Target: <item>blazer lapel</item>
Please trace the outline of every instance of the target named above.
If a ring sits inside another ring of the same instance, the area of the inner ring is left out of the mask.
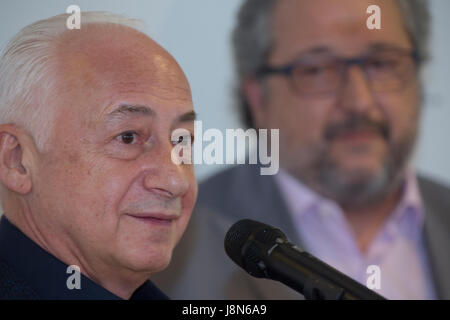
[[[428,254],[431,264],[435,286],[439,299],[450,299],[450,226],[448,216],[450,213],[450,208],[442,203],[442,199],[448,198],[448,194],[442,194],[441,190],[437,190],[426,181],[419,179],[419,184],[421,191],[424,205],[425,215],[424,233],[425,243],[428,250]]]
[[[256,204],[252,213],[252,218],[280,229],[288,238],[293,243],[301,247],[300,239],[295,227],[292,217],[288,210],[277,184],[273,176],[259,176],[259,168],[257,172],[253,172],[251,176],[253,186],[255,191],[254,196],[254,201],[248,201]],[[304,299],[303,295],[286,286],[278,281],[248,277],[251,286],[258,294],[261,299],[284,299],[288,300],[297,299]]]
[[[251,177],[248,177],[253,180],[251,184],[254,186],[253,190],[255,191],[251,197],[254,200],[247,203],[253,203],[252,215],[256,221],[260,221],[280,229],[288,238],[291,242],[300,246],[300,239],[291,215],[280,192],[278,185],[275,180],[274,176],[259,176],[259,168],[257,171],[253,171]]]

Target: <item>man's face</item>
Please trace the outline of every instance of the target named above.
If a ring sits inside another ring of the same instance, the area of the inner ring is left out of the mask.
[[[93,27],[81,35],[69,34],[57,45],[55,51],[58,58],[56,77],[59,82],[52,106],[56,111],[56,123],[47,147],[43,153],[33,178],[32,208],[37,212],[36,222],[49,238],[46,242],[54,245],[52,249],[62,256],[73,256],[82,263],[80,271],[90,274],[108,273],[117,268],[131,272],[153,273],[164,268],[170,260],[172,250],[184,231],[190,217],[197,194],[197,188],[192,165],[175,165],[171,160],[171,150],[176,142],[171,141],[171,132],[177,128],[184,128],[193,133],[193,106],[188,82],[176,62],[162,49],[146,37],[123,29],[108,33]]]
[[[307,95],[294,90],[289,78],[281,75],[268,76],[263,86],[266,91],[263,106],[251,108],[258,127],[280,128],[280,155],[283,166],[311,187],[326,195],[349,205],[370,200],[388,187],[405,164],[414,143],[419,115],[419,85],[415,72],[411,74],[404,87],[398,90],[383,92],[374,91],[366,78],[364,71],[358,66],[352,65],[347,70],[338,90],[331,94]],[[282,66],[301,58],[326,60],[330,57],[350,58],[367,56],[388,50],[412,50],[412,45],[402,24],[402,18],[394,1],[377,1],[381,9],[381,30],[370,30],[365,26],[369,14],[365,13],[371,1],[333,0],[298,1],[282,0],[277,5],[272,23],[273,46],[267,62],[270,66]]]

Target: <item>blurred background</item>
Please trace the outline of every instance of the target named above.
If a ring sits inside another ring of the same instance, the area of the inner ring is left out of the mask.
[[[241,127],[235,107],[233,94],[234,82],[234,70],[231,51],[230,38],[237,11],[242,0],[95,0],[42,0],[38,1],[22,0],[0,0],[0,45],[2,49],[11,37],[23,27],[35,21],[65,12],[68,6],[74,4],[79,6],[82,11],[94,10],[107,11],[141,19],[145,22],[147,34],[157,41],[175,57],[182,67],[190,82],[196,111],[203,122],[203,130],[210,128],[217,128],[225,132],[225,128],[236,128]],[[426,98],[422,120],[421,132],[414,160],[421,173],[450,185],[450,43],[449,39],[450,25],[450,0],[430,0],[433,18],[432,43],[432,60],[426,71],[425,79],[426,91]],[[197,165],[196,170],[197,179],[202,180],[215,172],[225,169],[225,165]]]

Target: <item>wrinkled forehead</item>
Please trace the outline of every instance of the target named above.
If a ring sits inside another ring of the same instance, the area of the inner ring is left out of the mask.
[[[108,95],[137,92],[142,92],[166,99],[190,100],[190,88],[184,73],[171,55],[146,35],[125,27],[102,25],[86,26],[80,30],[67,30],[56,43],[54,53],[56,62],[55,67],[56,77],[60,91],[69,99],[86,98],[92,95],[100,99],[102,95]]]

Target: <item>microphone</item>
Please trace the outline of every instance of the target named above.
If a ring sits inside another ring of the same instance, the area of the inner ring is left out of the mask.
[[[304,295],[307,300],[385,300],[385,298],[296,246],[289,242],[281,230],[254,220],[245,219],[237,222],[230,228],[225,237],[224,245],[227,255],[238,265],[251,275],[260,278],[265,278],[279,281]]]

